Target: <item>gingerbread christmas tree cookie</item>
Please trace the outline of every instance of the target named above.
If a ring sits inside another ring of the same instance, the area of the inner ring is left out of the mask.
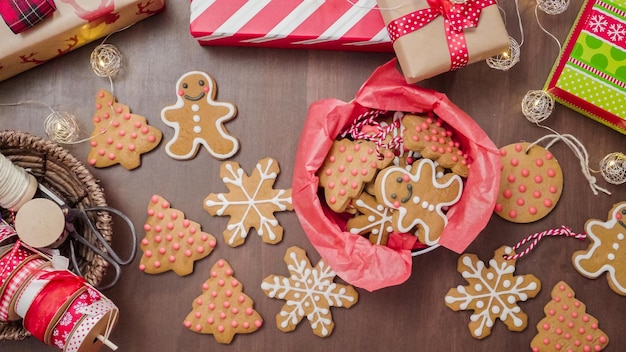
[[[624,260],[626,257],[626,200],[615,205],[609,212],[607,221],[603,221],[598,219],[590,219],[585,224],[585,229],[587,236],[591,243],[587,249],[575,252],[572,257],[573,263],[576,270],[584,276],[590,278],[597,278],[606,272],[609,285],[612,290],[619,295],[626,296],[626,268]]]
[[[203,293],[194,300],[191,311],[184,320],[184,325],[192,331],[204,334],[212,334],[219,343],[228,344],[233,340],[235,334],[244,334],[251,333],[259,329],[263,323],[262,317],[253,307],[254,303],[250,297],[243,293],[242,284],[234,277],[234,273],[229,263],[220,258],[211,269],[209,279],[202,286]]]
[[[142,239],[140,246],[143,252],[139,268],[147,274],[156,274],[171,270],[182,276],[192,273],[194,262],[209,255],[216,246],[216,238],[210,234],[201,231],[201,226],[197,223],[185,218],[184,214],[179,210],[171,208],[168,201],[157,195],[153,195],[150,200],[147,213],[148,217],[144,226],[146,236]]]
[[[204,199],[204,209],[213,216],[230,216],[230,221],[223,233],[224,239],[229,246],[236,247],[244,243],[251,228],[255,228],[265,243],[274,244],[282,241],[283,229],[275,218],[274,212],[293,210],[291,196],[291,189],[274,189],[273,186],[280,170],[277,161],[271,158],[266,158],[259,161],[249,177],[237,162],[224,162],[220,169],[220,177],[228,189],[230,193],[211,193]]]
[[[130,113],[129,107],[117,102],[114,96],[106,90],[100,90],[97,95],[96,104],[96,112],[92,119],[94,129],[90,138],[91,148],[87,159],[89,164],[95,167],[102,168],[118,164],[129,170],[140,166],[142,154],[150,151],[157,147],[162,137],[161,131],[147,123],[146,118],[140,115]]]
[[[313,268],[307,256],[303,249],[294,246],[287,249],[284,259],[290,273],[290,277],[271,275],[263,280],[261,287],[268,297],[287,300],[282,309],[276,316],[276,324],[279,330],[286,332],[294,330],[301,320],[306,317],[309,321],[315,335],[322,337],[330,336],[334,327],[330,308],[334,306],[349,308],[358,301],[358,293],[352,286],[334,283],[336,273],[322,260]]]
[[[458,270],[469,285],[451,288],[445,296],[445,304],[454,311],[465,310],[473,310],[468,327],[472,336],[476,338],[481,339],[491,334],[491,329],[498,318],[512,331],[522,331],[527,327],[528,317],[517,304],[518,301],[524,301],[537,295],[541,288],[541,282],[533,274],[519,275],[514,275],[516,259],[506,260],[505,256],[513,255],[513,251],[510,247],[504,246],[496,250],[487,267],[475,254],[463,254],[458,261]]]
[[[565,282],[561,281],[555,285],[551,292],[552,300],[545,305],[544,310],[546,315],[537,325],[537,334],[530,343],[532,352],[551,351],[600,351],[605,348],[609,341],[607,336],[598,326],[598,320],[587,313],[585,304],[575,298],[575,293]]]

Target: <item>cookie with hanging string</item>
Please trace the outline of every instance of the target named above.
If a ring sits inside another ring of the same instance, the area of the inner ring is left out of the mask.
[[[514,143],[500,149],[501,160],[502,164],[500,185],[495,207],[495,213],[506,220],[516,223],[529,223],[543,218],[553,210],[561,196],[563,185],[563,175],[561,167],[552,153],[539,145],[527,143]]]

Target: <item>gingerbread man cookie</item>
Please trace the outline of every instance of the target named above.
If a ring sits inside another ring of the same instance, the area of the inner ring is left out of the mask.
[[[183,75],[177,82],[177,91],[178,99],[175,105],[165,107],[161,113],[162,122],[175,129],[174,137],[166,144],[166,153],[174,159],[183,160],[194,158],[200,145],[204,146],[213,157],[222,160],[232,156],[239,150],[239,141],[227,132],[223,124],[236,116],[237,110],[234,104],[227,102],[215,101],[217,87],[213,78],[204,72],[192,71]]]
[[[626,262],[623,260],[626,256],[626,200],[615,205],[609,213],[608,219],[604,222],[597,219],[588,220],[585,224],[585,229],[587,236],[591,243],[587,249],[575,252],[572,257],[573,263],[576,270],[584,276],[590,278],[597,278],[606,271],[609,285],[613,291],[622,296],[626,296]]]
[[[421,242],[429,246],[436,244],[447,222],[447,218],[444,212],[444,207],[453,205],[460,199],[463,186],[461,176],[451,173],[445,174],[440,178],[436,178],[436,165],[431,159],[421,159],[413,164],[410,171],[398,166],[392,166],[382,170],[377,176],[375,190],[377,200],[386,206],[395,210],[392,219],[392,226],[396,232],[405,233],[413,232],[413,228],[417,225],[417,234]]]
[[[560,198],[563,186],[563,175],[559,164],[552,153],[540,146],[527,143],[514,143],[500,149],[502,164],[500,187],[495,207],[495,213],[505,219],[515,223],[528,223],[541,219],[551,212]]]

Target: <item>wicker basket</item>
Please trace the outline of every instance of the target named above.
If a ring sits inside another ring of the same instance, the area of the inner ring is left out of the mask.
[[[0,152],[15,164],[20,166],[32,173],[39,182],[53,191],[71,207],[80,209],[95,206],[107,206],[102,189],[88,169],[65,149],[52,142],[27,133],[14,131],[0,131]],[[108,263],[81,244],[76,243],[76,255],[81,273],[90,284],[97,286],[105,275]],[[9,324],[0,324],[0,340],[21,340],[30,335],[24,330],[20,322]],[[93,215],[92,221],[106,240],[110,242],[112,233],[112,218],[107,212],[99,212]],[[97,242],[90,232],[86,224],[77,224],[77,230],[84,235],[87,240],[105,251],[102,245]],[[69,246],[62,246],[60,249],[63,255],[69,255]],[[11,215],[4,211],[2,215],[5,220],[9,220]]]

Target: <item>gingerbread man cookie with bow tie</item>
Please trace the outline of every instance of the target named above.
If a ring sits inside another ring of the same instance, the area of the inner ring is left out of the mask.
[[[226,130],[224,123],[234,118],[238,112],[235,104],[214,100],[218,89],[214,80],[209,74],[198,71],[192,71],[183,75],[177,82],[177,91],[178,99],[175,105],[168,106],[162,109],[161,116],[162,121],[175,130],[174,137],[166,144],[166,153],[174,159],[185,160],[193,158],[197,153],[200,145],[204,146],[213,157],[221,160],[229,158],[239,150],[239,141]]]

